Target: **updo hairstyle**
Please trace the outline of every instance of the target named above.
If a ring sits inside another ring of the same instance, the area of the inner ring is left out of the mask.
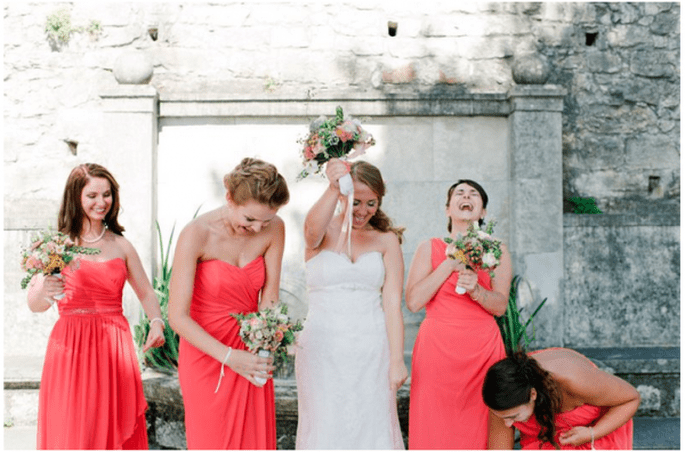
[[[233,202],[238,205],[243,205],[251,200],[268,206],[273,209],[278,209],[289,202],[289,191],[284,177],[279,173],[274,165],[258,159],[248,157],[243,159],[231,172],[225,175],[223,181],[225,187],[228,191]]]

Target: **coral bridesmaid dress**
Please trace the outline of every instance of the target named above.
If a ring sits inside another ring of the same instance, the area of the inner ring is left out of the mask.
[[[585,404],[570,411],[555,415],[556,439],[559,443],[559,436],[565,432],[576,426],[590,426],[595,424],[597,420],[605,414],[608,408]],[[596,450],[633,450],[633,421],[632,419],[611,433],[601,438],[595,440],[594,445]],[[521,449],[555,449],[550,442],[541,444],[537,436],[541,428],[533,415],[525,423],[518,422],[513,424],[521,432]],[[579,446],[561,445],[561,449],[568,450],[591,450],[591,443],[586,443]]]
[[[485,374],[491,365],[505,357],[505,351],[500,332],[493,315],[484,309],[467,294],[459,295],[454,291],[459,275],[455,272],[443,284],[426,306],[426,316],[420,327],[413,351],[409,416],[409,449],[486,449],[488,433],[488,410],[482,399],[481,391]],[[431,261],[434,270],[445,258],[446,242],[434,237],[431,241]],[[478,274],[478,283],[488,290],[492,290],[490,278],[487,272],[481,270]]]
[[[275,406],[273,381],[269,379],[263,387],[257,387],[227,367],[219,389],[215,394],[222,364],[181,338],[179,356],[179,380],[184,401],[187,449],[276,449]],[[220,260],[201,261],[197,265],[193,295],[190,308],[190,316],[212,336],[233,349],[245,350],[246,346],[239,336],[239,324],[231,314],[257,311],[259,293],[265,282],[265,267],[264,258],[260,256],[243,267],[237,267]]]
[[[53,329],[48,344],[40,387],[37,444],[38,449],[148,449],[145,415],[147,404],[143,393],[141,375],[128,322],[122,313],[122,290],[127,278],[127,268],[124,260],[119,258],[101,262],[80,259],[76,271],[69,267],[63,270],[65,297],[57,304],[60,316]]]

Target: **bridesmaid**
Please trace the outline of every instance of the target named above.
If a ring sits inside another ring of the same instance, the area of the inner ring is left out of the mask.
[[[409,416],[409,449],[485,449],[487,445],[489,412],[481,398],[481,388],[486,369],[506,355],[500,332],[493,315],[502,315],[506,310],[511,279],[511,260],[506,247],[502,246],[501,264],[495,270],[495,276],[492,281],[487,271],[476,272],[466,269],[462,263],[445,257],[446,243],[440,238],[434,238],[419,244],[409,271],[405,298],[408,309],[415,313],[426,307],[426,316],[420,327],[413,352]],[[485,216],[488,198],[483,188],[476,182],[469,180],[459,180],[448,189],[446,212],[448,219],[448,231],[453,239],[459,234],[466,234],[468,226],[476,221],[482,223]],[[460,295],[454,291],[457,284],[466,290],[466,294]]]
[[[170,287],[169,316],[170,325],[180,335],[179,364],[179,379],[184,402],[187,445],[189,449],[276,449],[274,387],[269,373],[274,369],[271,358],[261,358],[249,352],[239,336],[239,324],[231,314],[252,312],[272,306],[277,302],[285,233],[284,222],[276,215],[279,208],[289,201],[289,193],[285,180],[272,164],[246,157],[233,171],[225,176],[226,204],[191,221],[180,234],[175,253]],[[259,384],[254,377],[268,378],[266,384]]]
[[[624,380],[600,370],[586,357],[572,350],[559,348],[535,351],[529,355],[519,352],[496,363],[487,372],[482,390],[483,399],[495,416],[490,434],[489,447],[496,449],[514,449],[514,426],[521,432],[521,449],[601,449],[630,450],[633,445],[633,431],[632,418],[640,404],[640,396],[636,389]]]
[[[56,303],[60,315],[49,338],[40,386],[37,433],[37,449],[148,449],[145,415],[147,404],[143,393],[141,377],[129,324],[122,312],[122,290],[127,279],[134,290],[151,322],[151,329],[143,350],[164,345],[163,322],[158,301],[137,253],[129,241],[122,236],[124,229],[118,222],[119,205],[119,185],[108,170],[98,164],[86,163],[73,169],[66,182],[58,220],[58,230],[70,236],[77,245],[100,249],[100,254],[81,257],[62,271],[63,280],[50,276],[34,275],[28,294],[28,306],[34,312],[44,312]],[[57,302],[55,296],[63,292],[65,296]]]

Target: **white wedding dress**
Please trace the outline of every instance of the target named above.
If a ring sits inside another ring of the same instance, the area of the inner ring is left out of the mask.
[[[346,255],[324,250],[305,263],[309,309],[296,353],[295,369],[297,382],[299,415],[296,442],[296,449],[405,449],[397,415],[396,395],[389,386],[389,347],[381,301],[381,288],[384,281],[385,271],[382,254],[376,251],[363,254],[353,263]]]

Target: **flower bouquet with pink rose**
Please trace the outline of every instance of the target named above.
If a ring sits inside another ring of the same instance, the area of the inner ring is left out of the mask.
[[[494,276],[494,270],[500,263],[500,259],[502,254],[501,247],[501,241],[492,237],[495,222],[491,220],[487,224],[484,230],[480,228],[479,224],[475,222],[469,226],[466,236],[459,234],[454,241],[449,236],[444,239],[448,245],[445,252],[447,257],[452,259],[459,260],[469,269],[475,271],[484,270],[488,270],[492,279]],[[459,294],[465,294],[465,289],[458,286],[454,290]]]
[[[280,303],[274,307],[246,314],[231,314],[239,321],[241,338],[251,352],[257,351],[258,356],[267,357],[274,355],[274,367],[279,368],[289,360],[289,347],[295,344],[296,340],[295,333],[301,331],[303,327],[300,321],[292,323],[287,315],[288,309],[286,304]],[[261,384],[265,383],[265,379],[255,378]]]
[[[99,249],[76,246],[69,236],[60,232],[48,230],[39,233],[32,240],[31,245],[22,251],[22,255],[21,268],[28,273],[21,281],[21,288],[25,289],[28,285],[35,274],[40,273],[44,275],[54,275],[58,274],[73,260],[80,254],[86,254],[91,255],[100,253]],[[62,297],[54,297],[59,299]]]
[[[375,144],[374,137],[363,129],[360,120],[344,116],[342,107],[337,106],[335,118],[327,119],[322,116],[310,124],[310,133],[299,142],[303,145],[302,152],[303,162],[305,167],[298,176],[298,180],[305,179],[309,174],[320,173],[324,164],[332,158],[351,159],[365,153],[366,149]],[[341,194],[346,195],[352,190],[351,176],[347,175],[340,179]]]

